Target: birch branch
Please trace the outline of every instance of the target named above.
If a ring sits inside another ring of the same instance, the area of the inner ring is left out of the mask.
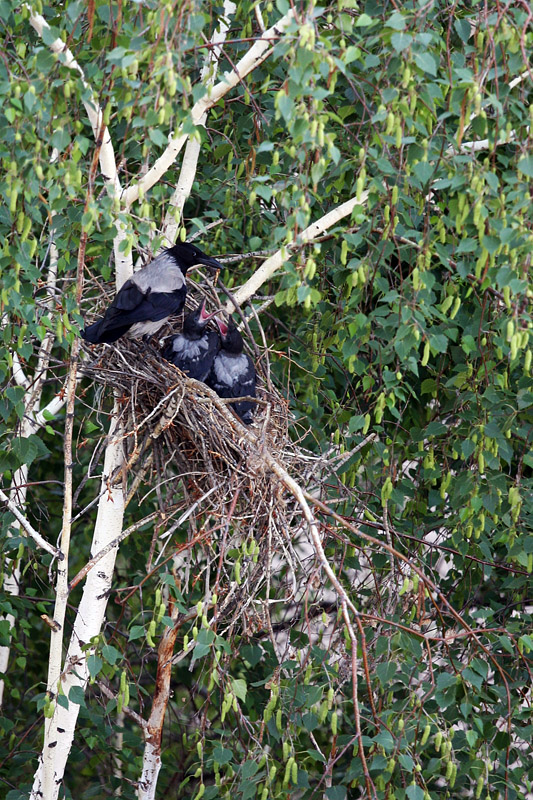
[[[0,489],[0,498],[6,505],[9,510],[15,517],[21,526],[30,537],[44,550],[61,561],[64,557],[60,550],[47,542],[31,525],[24,515],[20,511],[16,504]]]
[[[54,238],[53,222],[56,215],[56,211],[52,209],[50,213],[51,217],[49,249],[49,265],[47,273],[46,288],[46,296],[44,300],[44,305],[51,313],[54,309],[55,295],[57,283],[59,253]],[[39,349],[37,365],[35,375],[42,384],[45,380],[51,353],[56,334],[55,331],[48,330],[43,339]],[[54,146],[50,159],[50,163],[53,164],[59,159],[59,150]],[[38,412],[38,401],[34,406],[34,412]],[[40,386],[37,392],[40,400]]]
[[[56,580],[56,591],[54,611],[54,621],[56,625],[51,628],[47,688],[48,693],[52,695],[60,679],[63,650],[63,630],[69,593],[68,572],[68,562],[72,524],[73,468],[72,449],[78,366],[80,347],[80,338],[76,337],[73,341],[70,354],[66,393],[67,401],[64,430],[64,492],[61,537],[61,550],[64,556],[64,562],[58,565]],[[76,281],[76,302],[79,307],[83,290],[85,255],[88,233],[84,231],[81,237],[78,250]],[[99,136],[93,155],[88,177],[88,185],[84,207],[84,214],[88,209],[92,198],[101,144]],[[43,781],[46,797],[54,779],[52,759],[45,759]],[[45,738],[45,748],[51,744]]]
[[[347,201],[308,226],[299,236],[296,242],[289,245],[289,249],[300,246],[313,240],[351,213],[356,206],[365,204],[368,198],[369,191],[364,191],[359,199],[355,197]],[[239,305],[243,305],[277,270],[281,268],[285,260],[283,247],[267,259],[246,282],[234,292],[234,299]],[[229,302],[225,307],[229,314],[233,309]]]
[[[103,123],[103,113],[95,93],[87,81],[83,70],[74,57],[71,51],[60,38],[56,38],[49,46],[52,51],[57,54],[65,67],[78,73],[80,80],[90,99],[82,98],[96,141],[102,131],[102,143],[100,153],[100,163],[102,174],[111,193],[116,196],[120,196],[121,188],[117,170],[113,145],[108,128]],[[50,28],[46,20],[27,5],[30,12],[30,23],[39,36],[43,37],[43,31]]]
[[[261,39],[256,42],[237,64],[234,70],[225,73],[223,79],[215,85],[210,93],[205,95],[195,103],[190,113],[190,119],[194,125],[199,125],[203,115],[255,68],[262,63],[271,54],[271,42],[279,37],[295,18],[294,12],[291,10],[277,23],[265,32]],[[145,194],[163,175],[166,171],[175,161],[187,139],[187,134],[183,134],[183,124],[170,140],[167,148],[138,183],[132,185],[125,190],[122,196],[124,207],[129,208],[139,197],[140,193]]]
[[[196,172],[200,148],[200,141],[195,136],[188,138],[178,182],[170,201],[170,208],[167,213],[163,225],[164,244],[171,246],[176,240],[184,205],[191,191]],[[236,6],[233,0],[224,0],[224,17],[221,21],[218,30],[213,33],[210,41],[213,47],[208,49],[205,61],[200,77],[200,82],[205,84],[208,94],[215,81],[221,50],[220,46],[225,40],[229,25],[226,21],[236,11]],[[207,110],[199,120],[198,125],[205,127],[207,116]]]
[[[25,373],[19,358],[17,351],[12,352],[13,365],[12,372],[13,378],[17,384],[27,390],[31,385],[29,380]]]
[[[517,134],[515,130],[512,130],[492,143],[488,138],[481,140],[462,143],[459,148],[454,145],[449,145],[445,151],[447,155],[452,155],[467,152],[477,152],[489,149],[491,147],[497,147],[517,140]],[[527,126],[526,131],[528,135],[531,127]]]
[[[170,694],[170,682],[173,663],[172,659],[176,638],[180,627],[177,623],[179,613],[176,605],[174,605],[171,612],[171,618],[174,623],[173,627],[166,627],[161,639],[158,649],[158,659],[155,689],[150,716],[144,729],[145,743],[142,772],[138,785],[137,800],[155,800],[156,795],[157,781],[161,766],[161,743],[164,719]]]
[[[92,128],[96,143],[100,147],[99,158],[101,172],[106,184],[107,191],[110,196],[119,198],[122,193],[122,187],[119,180],[113,144],[109,130],[103,121],[103,113],[97,97],[91,86],[87,81],[83,70],[69,49],[59,37],[53,41],[49,46],[52,52],[56,53],[64,66],[73,71],[77,72],[89,99],[81,98],[85,108]],[[126,229],[125,224],[120,218],[117,222],[118,233],[114,242],[114,252],[116,265],[118,289],[130,277],[133,271],[131,252],[127,255],[119,249],[120,243],[126,239]],[[30,12],[30,23],[38,35],[42,37],[44,29],[51,29],[43,16],[35,12],[27,5]]]
[[[457,154],[463,152],[476,152],[488,149],[490,145],[489,139],[485,139],[477,142],[471,142],[461,143],[458,147],[454,145],[447,146],[446,154]],[[521,74],[509,82],[509,90],[512,90],[530,75],[530,71],[526,71]],[[494,147],[516,140],[516,133],[514,130],[499,139],[494,143]],[[463,135],[470,126],[472,122],[476,117],[478,113],[474,112],[470,114],[468,123],[463,131]],[[529,125],[527,131],[529,134]]]
[[[44,413],[40,422],[34,418],[38,413],[48,369],[50,356],[56,333],[47,330],[39,349],[37,363],[32,382],[26,377],[17,352],[13,350],[13,375],[17,383],[25,388],[24,404],[25,414],[19,429],[21,438],[26,438],[35,433],[41,425],[45,424]],[[11,483],[10,493],[18,508],[22,509],[26,503],[29,468],[28,464],[24,464],[15,471]],[[52,309],[57,279],[57,251],[51,230],[49,247],[50,259],[47,280],[47,297],[44,302],[46,307]],[[8,566],[10,560],[6,558],[3,586],[7,595],[19,596],[21,566],[19,562]],[[0,673],[4,675],[8,667],[10,652],[10,644],[0,647]],[[15,624],[15,617],[8,613],[4,618],[9,624],[10,628]],[[4,680],[0,679],[0,706],[3,704]],[[50,162],[54,163],[58,157],[58,149],[53,147]],[[52,221],[54,215],[52,210]]]
[[[49,402],[43,409],[34,415],[32,420],[37,428],[46,425],[48,421],[47,417],[54,416],[62,409],[66,402],[66,391],[64,390],[49,401]],[[81,378],[81,376],[77,376],[78,382]]]

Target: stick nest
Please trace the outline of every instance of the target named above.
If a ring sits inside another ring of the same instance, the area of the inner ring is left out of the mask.
[[[272,472],[264,455],[266,451],[295,478],[307,482],[321,460],[312,457],[288,437],[289,413],[286,401],[271,382],[266,342],[261,347],[243,331],[245,345],[255,364],[257,373],[257,407],[252,425],[245,426],[231,409],[230,401],[220,398],[204,384],[189,378],[161,355],[162,340],[182,328],[172,320],[149,343],[123,338],[112,345],[82,345],[87,357],[82,371],[96,381],[112,388],[121,410],[128,473],[137,472],[133,487],[148,479],[148,468],[166,522],[162,530],[171,533],[187,517],[190,527],[189,536],[207,544],[203,554],[215,567],[213,539],[219,541],[219,554],[225,555],[230,547],[247,541],[256,558],[244,559],[240,588],[236,588],[231,566],[224,557],[219,562],[216,585],[230,587],[223,604],[234,621],[265,581],[269,587],[271,560],[280,554],[286,566],[279,570],[276,582],[287,598],[294,598],[297,591],[295,575],[302,560],[294,547],[294,534],[301,530],[301,511]],[[207,297],[209,311],[221,306],[213,290]],[[198,304],[198,297],[189,292],[185,313]],[[204,539],[206,530],[215,535]],[[256,629],[259,622],[256,617],[252,627]]]

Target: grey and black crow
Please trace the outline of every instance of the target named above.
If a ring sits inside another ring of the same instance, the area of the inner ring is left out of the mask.
[[[103,318],[89,326],[81,333],[81,337],[92,343],[112,343],[125,334],[135,338],[156,333],[170,315],[179,313],[183,307],[187,290],[185,280],[186,271],[192,266],[201,264],[217,269],[222,269],[221,264],[217,260],[206,255],[195,245],[184,242],[165,250],[125,282],[106,311]]]
[[[189,376],[200,381],[205,381],[213,365],[214,360],[220,348],[220,338],[217,331],[206,329],[207,322],[215,315],[206,313],[205,308],[205,301],[202,301],[197,309],[187,315],[184,320],[182,332],[172,337],[169,343],[163,351],[163,357],[172,363]]]
[[[214,360],[213,366],[206,382],[221,398],[235,398],[247,396],[256,397],[256,373],[254,365],[250,357],[243,352],[243,338],[231,319],[227,325],[221,320],[217,319],[216,323],[220,331],[221,344],[220,349]],[[245,424],[249,424],[253,421],[252,412],[256,404],[249,400],[233,403],[233,409]]]

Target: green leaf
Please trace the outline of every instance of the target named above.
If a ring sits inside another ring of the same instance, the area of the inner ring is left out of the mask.
[[[379,745],[384,748],[386,752],[393,752],[395,745],[394,740],[391,733],[385,729],[375,736],[373,740]]]
[[[32,434],[28,437],[24,438],[15,438],[12,442],[12,449],[20,464],[30,465],[38,458],[43,458],[52,454],[38,435]]]
[[[402,52],[410,46],[412,42],[412,37],[410,34],[402,33],[394,33],[391,37],[391,42],[396,52]]]
[[[94,654],[90,654],[87,659],[87,664],[91,678],[95,678],[101,670],[103,666],[103,662],[101,658]]]
[[[77,705],[84,707],[86,707],[85,696],[83,688],[79,686],[74,686],[70,689],[68,697],[69,701]]]
[[[106,662],[112,666],[114,666],[119,659],[123,656],[118,649],[111,645],[106,644],[102,648],[102,655]]]
[[[430,163],[425,161],[421,161],[413,167],[413,172],[423,185],[427,184],[430,180],[434,173],[434,166]]]
[[[164,133],[160,129],[156,128],[151,128],[149,131],[149,137],[152,142],[158,146],[164,147],[168,144],[168,140]]]
[[[471,27],[470,22],[466,19],[454,19],[454,27],[457,33],[463,42],[466,43],[470,37],[471,33]]]
[[[533,178],[533,156],[529,155],[531,156],[526,156],[520,159],[517,166],[520,171],[521,172],[528,177]]]
[[[415,784],[412,784],[406,788],[406,794],[409,800],[424,800],[424,790],[419,786]]]
[[[341,785],[337,785],[326,788],[325,793],[326,797],[330,800],[345,800],[347,793],[347,788]]]
[[[386,27],[391,28],[397,31],[401,31],[405,29],[407,21],[405,16],[398,12],[394,12],[385,23]]]
[[[425,434],[427,437],[434,436],[439,436],[444,434],[448,432],[448,426],[438,421],[433,421],[427,426],[425,430]]]
[[[216,746],[213,751],[213,760],[217,762],[218,764],[223,765],[233,760],[233,752],[229,749],[222,746]]]
[[[144,626],[138,625],[133,625],[130,630],[128,640],[131,641],[141,638],[145,635],[145,630]]]
[[[433,76],[437,75],[437,64],[434,58],[431,54],[426,52],[427,53],[414,53],[414,60],[417,66],[423,71]]]
[[[245,679],[235,679],[231,681],[232,685],[232,688],[234,695],[244,702],[246,701],[247,687]]]
[[[439,353],[446,353],[448,346],[448,340],[446,336],[442,334],[430,333],[429,336],[429,342],[431,349]]]
[[[287,122],[292,118],[293,104],[293,100],[285,93],[283,92],[278,95],[277,101],[277,105],[280,112]]]

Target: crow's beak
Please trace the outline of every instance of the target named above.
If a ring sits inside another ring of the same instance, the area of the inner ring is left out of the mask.
[[[214,269],[218,269],[223,270],[223,265],[218,261],[214,258],[207,256],[202,256],[198,258],[198,263]]]
[[[215,311],[210,313],[206,313],[205,306],[207,301],[203,300],[201,305],[200,312],[200,318],[199,316],[200,321],[205,323],[217,315],[223,309],[218,309]]]
[[[222,336],[224,337],[227,335],[228,331],[228,325],[221,320],[217,319],[215,319],[215,321],[219,329]]]

